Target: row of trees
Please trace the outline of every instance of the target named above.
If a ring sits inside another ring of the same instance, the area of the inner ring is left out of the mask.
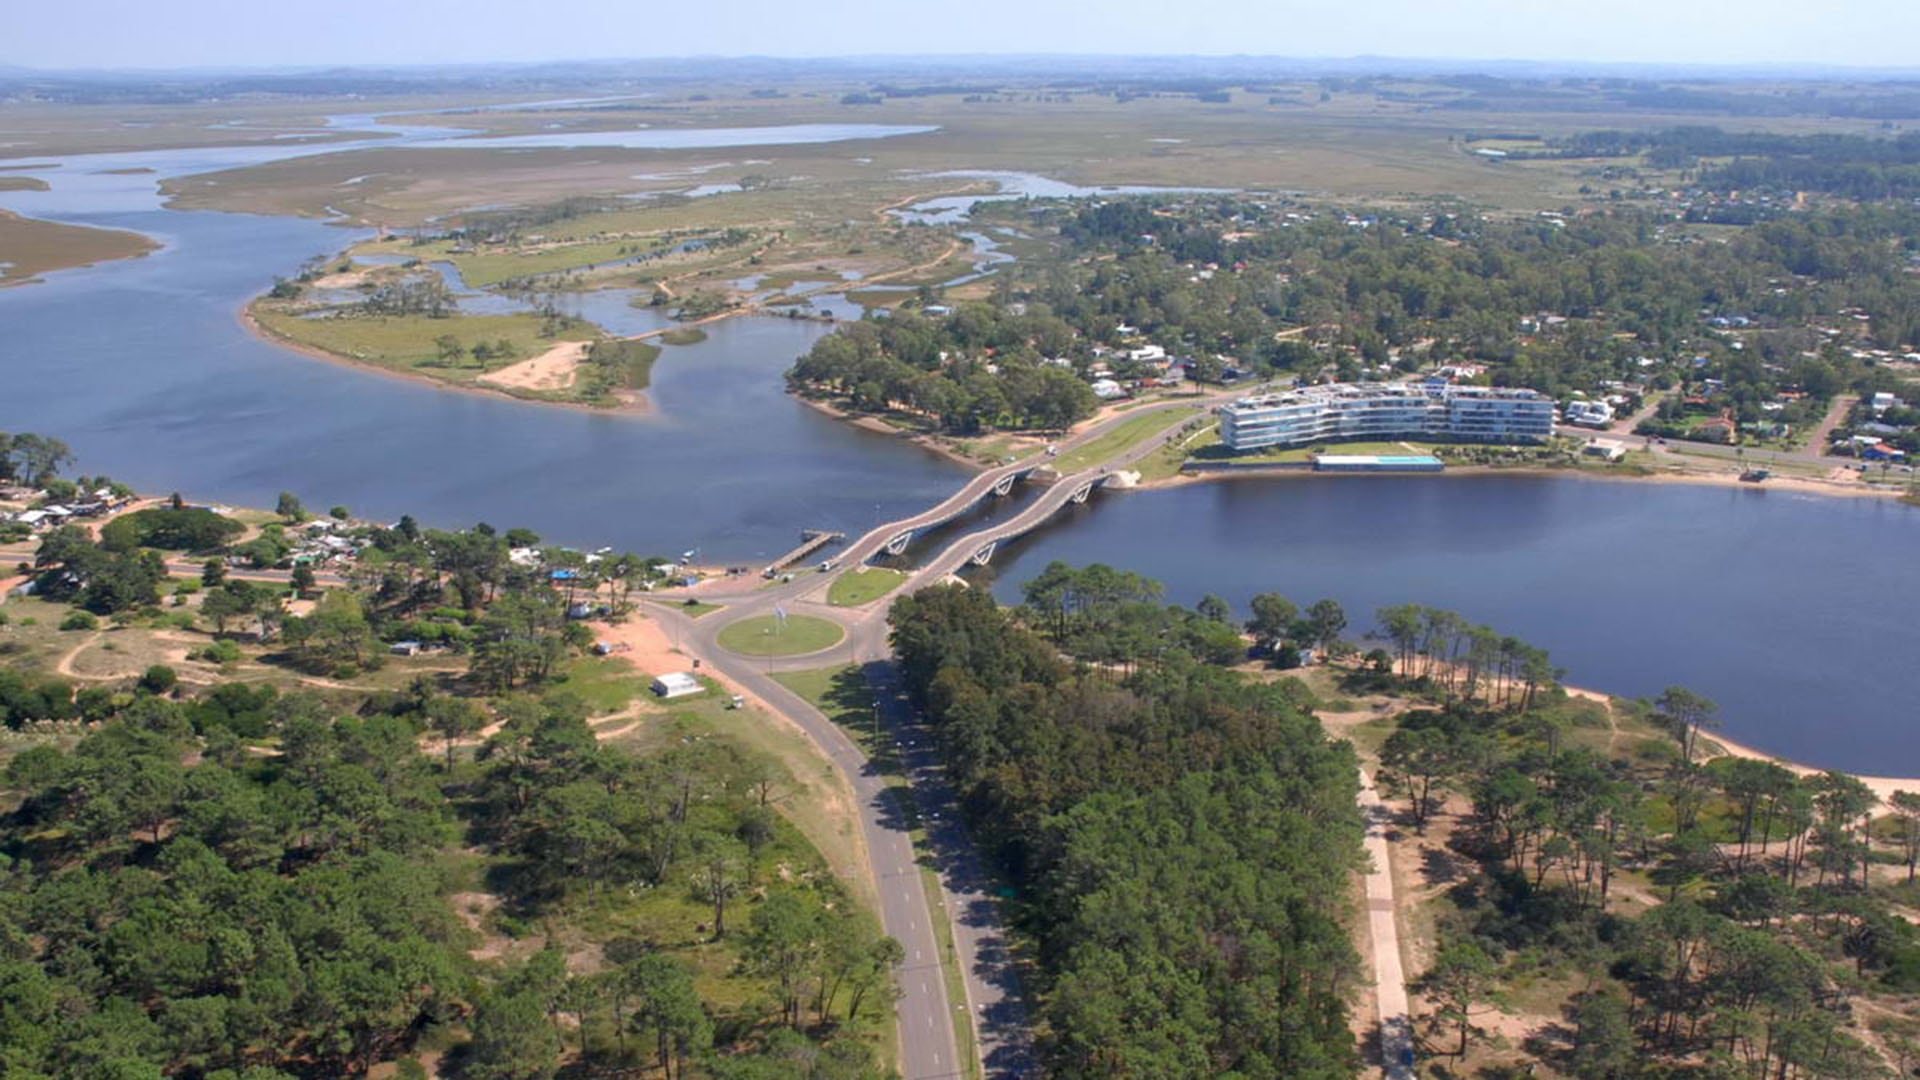
[[[1358,1064],[1345,1013],[1354,962],[1345,927],[1347,882],[1359,859],[1355,764],[1350,747],[1328,741],[1290,683],[1255,684],[1120,625],[1165,619],[1155,584],[1103,567],[1074,573],[1049,570],[1054,583],[1027,613],[1038,625],[1067,626],[1070,641],[1099,642],[1106,662],[1129,672],[1123,677],[1067,664],[1058,651],[976,590],[936,587],[896,601],[892,611],[893,643],[909,695],[923,707],[975,827],[1022,895],[1040,976],[1038,996],[1049,1076],[1350,1078]],[[1207,623],[1238,639],[1230,624],[1188,612],[1173,624]],[[1110,623],[1108,631],[1074,631],[1081,619]]]

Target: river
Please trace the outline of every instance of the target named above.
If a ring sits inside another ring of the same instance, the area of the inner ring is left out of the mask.
[[[313,221],[162,209],[154,185],[160,179],[356,145],[204,148],[64,159],[41,171],[52,192],[0,192],[0,205],[25,214],[151,233],[167,245],[151,257],[51,275],[43,284],[0,290],[0,430],[50,432],[75,446],[83,471],[108,473],[139,488],[243,505],[270,505],[281,490],[380,519],[410,513],[435,526],[528,525],[552,541],[666,554],[699,547],[703,561],[757,563],[792,545],[802,527],[856,532],[936,503],[964,479],[961,468],[892,437],[855,430],[785,396],[779,374],[828,327],[814,322],[749,317],[708,325],[705,343],[668,348],[654,370],[652,415],[603,415],[456,392],[295,355],[247,334],[235,314],[276,275],[290,274],[309,256],[341,250],[359,234]],[[1920,521],[1907,506],[1768,491],[1512,476],[1241,479],[1142,493],[1105,493],[996,557],[995,593],[1017,601],[1018,584],[1052,559],[1110,562],[1160,578],[1179,603],[1217,592],[1243,610],[1250,594],[1276,589],[1303,603],[1328,595],[1345,604],[1359,632],[1377,606],[1410,601],[1448,608],[1549,649],[1571,683],[1637,696],[1682,683],[1721,702],[1728,734],[1806,762],[1879,774],[1920,774],[1920,733],[1903,712],[1920,694],[1918,577],[1907,569]],[[629,332],[658,318],[614,294],[579,299],[581,313]],[[337,118],[336,126],[426,143],[457,137],[452,129],[383,126],[368,118]],[[631,137],[718,146],[728,135],[648,132]],[[890,137],[908,132],[850,126],[796,137]]]
[[[1229,600],[1242,618],[1253,593],[1276,590],[1302,606],[1328,596],[1344,605],[1357,638],[1381,606],[1410,602],[1448,609],[1549,650],[1568,683],[1630,696],[1655,696],[1667,685],[1684,685],[1719,702],[1728,735],[1792,759],[1876,775],[1920,775],[1920,729],[1905,710],[1920,697],[1920,636],[1912,617],[1920,607],[1920,576],[1911,572],[1912,551],[1920,538],[1920,510],[1883,500],[1840,498],[1771,490],[1541,476],[1456,476],[1239,478],[1138,493],[1105,492],[996,555],[987,575],[1002,602],[1019,603],[1021,585],[1052,560],[1110,563],[1163,581],[1169,601],[1190,605],[1208,592]]]
[[[964,478],[961,468],[924,451],[837,422],[785,396],[781,374],[829,326],[769,317],[710,324],[702,344],[666,348],[654,370],[651,415],[597,414],[452,391],[294,354],[254,337],[235,318],[246,301],[314,255],[337,251],[364,234],[308,220],[162,209],[155,185],[165,178],[371,144],[353,144],[212,148],[72,157],[24,173],[49,180],[51,192],[0,192],[0,206],[33,216],[148,233],[166,245],[149,257],[54,274],[38,284],[0,290],[0,430],[55,433],[75,447],[82,472],[105,472],[138,488],[242,505],[271,505],[280,490],[380,519],[407,513],[439,527],[528,525],[552,541],[666,554],[697,547],[706,558],[751,563],[787,550],[805,527],[855,532],[937,501]],[[867,125],[805,125],[788,129],[650,130],[570,136],[587,145],[710,146],[889,137],[924,129]],[[658,328],[658,312],[630,307],[625,292],[571,300],[569,306],[619,332]],[[334,126],[395,135],[378,145],[441,145],[464,133],[452,129],[385,125],[369,117],[341,117]],[[153,169],[137,176],[107,170]]]

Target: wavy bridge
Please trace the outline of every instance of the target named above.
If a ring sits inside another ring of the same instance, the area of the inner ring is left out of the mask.
[[[986,500],[1009,495],[1017,484],[1026,480],[1043,465],[1037,463],[1019,463],[980,474],[952,496],[938,505],[914,517],[885,526],[863,538],[848,555],[849,560],[869,561],[884,555],[898,556],[905,553],[919,537],[969,513]]]
[[[989,563],[1001,544],[1014,540],[1036,529],[1067,507],[1084,504],[1096,490],[1113,480],[1114,474],[1103,468],[1064,478],[1015,516],[974,532],[956,540],[914,574],[908,586],[909,590],[944,578],[969,565],[983,566]]]

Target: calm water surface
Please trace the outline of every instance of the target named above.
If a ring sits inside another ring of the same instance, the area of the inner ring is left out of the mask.
[[[53,191],[0,193],[0,206],[41,217],[148,232],[167,245],[152,257],[53,275],[45,284],[0,290],[0,430],[53,432],[76,446],[83,470],[107,472],[138,487],[245,505],[269,505],[282,489],[379,518],[409,512],[434,525],[530,525],[554,541],[755,562],[787,549],[803,526],[857,531],[937,502],[964,478],[961,469],[891,438],[856,430],[804,408],[783,394],[780,373],[828,327],[804,320],[740,319],[709,325],[706,343],[667,349],[655,368],[652,416],[594,414],[449,391],[291,354],[248,335],[235,319],[243,303],[312,255],[339,251],[359,234],[310,221],[160,209],[156,179],[351,148],[353,144],[199,149],[70,158],[42,171]],[[1048,560],[1106,561],[1160,578],[1180,603],[1214,591],[1242,607],[1254,592],[1277,589],[1303,603],[1328,595],[1346,604],[1358,632],[1376,607],[1408,601],[1449,608],[1550,649],[1572,683],[1638,696],[1681,682],[1722,702],[1728,733],[1805,761],[1881,774],[1920,775],[1920,734],[1908,712],[1920,695],[1919,577],[1910,570],[1920,519],[1909,507],[1764,490],[1602,483],[1563,478],[1356,477],[1210,483],[1157,492],[1104,495],[997,556],[995,592],[1007,601]],[[663,315],[611,292],[569,298],[569,309],[623,334],[660,327]],[[334,127],[395,135],[384,146],[450,139],[462,132],[339,117]],[[779,132],[673,133],[677,146],[780,139]],[[930,220],[952,220],[979,196],[914,209]],[[1005,197],[1051,193],[1028,178],[997,175]],[[871,127],[788,133],[806,140],[878,136]],[[820,297],[817,308],[856,316],[844,297]],[[156,170],[136,177],[103,172],[134,166]]]
[[[1920,510],[1876,500],[1797,495],[1790,492],[1539,477],[1457,477],[1239,479],[1140,493],[1105,493],[995,558],[992,588],[1003,602],[1018,603],[1021,585],[1052,560],[1111,563],[1162,580],[1169,600],[1189,605],[1209,591],[1228,599],[1242,615],[1255,592],[1280,591],[1302,605],[1325,596],[1342,602],[1358,634],[1378,607],[1410,601],[1445,608],[1548,649],[1569,683],[1629,695],[1657,695],[1666,685],[1683,684],[1720,702],[1726,734],[1802,761],[1878,775],[1920,776],[1920,726],[1913,721],[1920,690],[1920,575],[1913,571],[1913,552],[1920,543]]]
[[[698,547],[705,558],[749,562],[787,550],[803,527],[855,532],[937,501],[963,479],[961,469],[894,439],[848,428],[787,398],[780,375],[829,325],[776,318],[731,320],[709,326],[704,344],[667,348],[654,371],[652,416],[594,414],[447,390],[301,356],[257,340],[235,318],[245,301],[313,255],[338,251],[363,234],[301,219],[162,210],[154,187],[159,179],[357,146],[200,148],[77,157],[31,172],[54,184],[51,192],[4,192],[0,205],[27,214],[148,233],[166,246],[147,258],[51,275],[43,284],[0,290],[0,430],[56,433],[75,447],[84,471],[103,472],[142,488],[243,505],[270,505],[280,490],[384,519],[408,512],[438,526],[527,524],[557,542],[671,553]],[[905,130],[867,125],[810,125],[800,129],[626,132],[632,145],[712,146],[888,136]],[[570,297],[567,307],[622,334],[660,328],[663,313],[630,307],[626,291]],[[460,132],[378,124],[368,117],[345,117],[335,127],[398,134],[381,145],[426,144]],[[151,175],[112,175],[104,169],[152,168]]]

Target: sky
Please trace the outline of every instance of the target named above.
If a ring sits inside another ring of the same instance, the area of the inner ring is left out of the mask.
[[[1920,67],[1920,2],[1913,0],[1344,0],[979,0],[938,4],[845,0],[323,0],[307,3],[266,0],[18,0],[0,23],[0,64],[44,68],[169,68],[511,62],[675,56],[830,56],[981,53],[1230,54],[1311,58],[1360,56],[1681,64],[1795,64]]]

